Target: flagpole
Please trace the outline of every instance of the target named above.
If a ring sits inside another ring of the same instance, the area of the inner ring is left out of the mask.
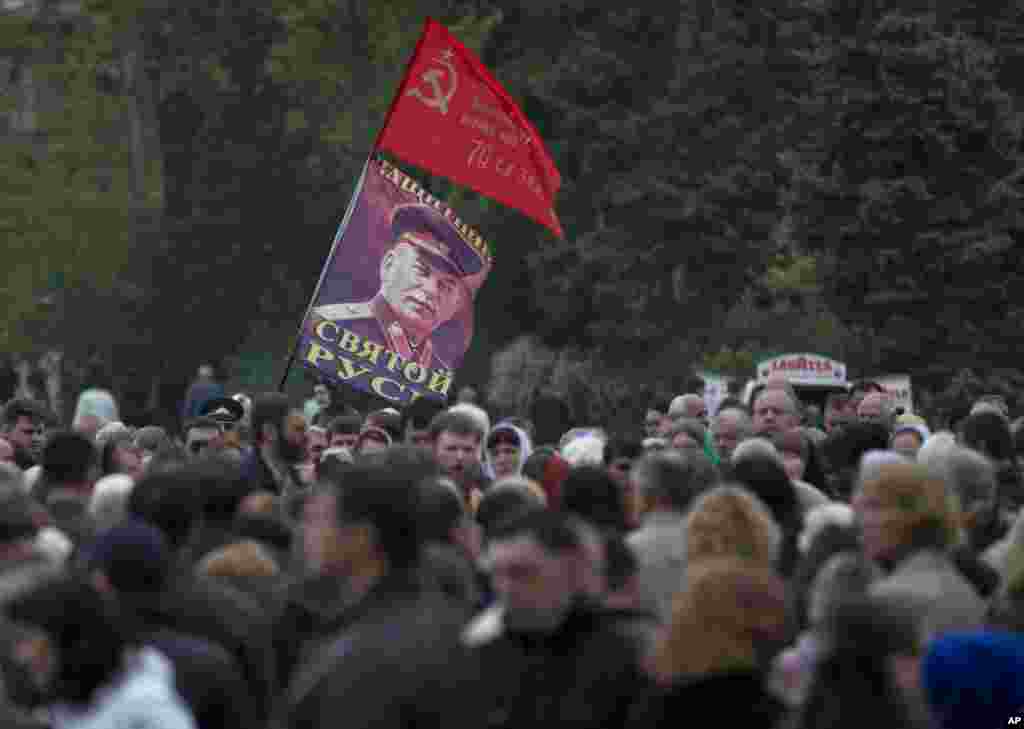
[[[371,150],[370,156],[366,160],[356,186],[323,267],[316,287],[305,312],[285,367],[284,372],[279,384],[278,391],[284,393],[285,385],[295,360],[302,336],[302,329],[305,325],[315,305],[327,276],[330,265],[337,247],[343,238],[361,194],[370,162],[373,158],[374,150]]]
[[[360,195],[370,161],[378,151],[380,141],[408,80],[409,75],[425,41],[432,18],[428,17],[425,21],[420,37],[408,61],[397,92],[392,99],[383,123],[379,130],[364,166],[355,190],[322,271],[318,283],[308,306],[288,359],[278,388],[278,392],[284,392],[286,382],[296,357],[302,334],[301,327],[305,325],[314,306],[327,275],[329,266],[337,246],[342,239]]]

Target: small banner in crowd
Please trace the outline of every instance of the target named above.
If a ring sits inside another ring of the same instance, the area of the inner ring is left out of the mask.
[[[417,181],[384,159],[369,161],[324,272],[322,283],[303,328],[299,345],[300,360],[333,381],[376,394],[401,405],[424,396],[444,400],[473,335],[473,302],[493,263],[489,247],[478,232],[462,221],[449,206],[430,194]]]
[[[563,232],[553,206],[562,179],[537,132],[504,88],[472,52],[435,20],[428,21],[379,138],[378,146],[406,161],[472,189],[510,207],[516,208],[563,238]]]

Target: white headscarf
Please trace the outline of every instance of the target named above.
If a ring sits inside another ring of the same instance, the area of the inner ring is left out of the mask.
[[[514,433],[519,445],[519,459],[513,476],[519,476],[526,461],[532,453],[533,447],[530,439],[527,433],[521,429],[508,423],[499,423],[488,435],[487,441],[497,433],[502,431]],[[484,461],[485,474],[492,480],[496,479],[490,449],[485,446]]]

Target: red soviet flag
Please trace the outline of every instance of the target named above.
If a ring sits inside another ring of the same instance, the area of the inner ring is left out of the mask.
[[[538,134],[511,97],[474,54],[437,22],[429,18],[376,145],[407,161],[521,211],[553,231],[558,237],[565,237],[554,209],[554,199],[562,181]]]

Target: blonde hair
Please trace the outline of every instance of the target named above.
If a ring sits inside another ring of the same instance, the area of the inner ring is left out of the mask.
[[[689,564],[707,559],[722,558],[738,558],[768,567],[774,564],[779,555],[782,539],[781,532],[767,508],[756,496],[740,486],[728,485],[714,488],[698,497],[686,519],[685,528],[687,543],[686,556]]]
[[[736,559],[713,559],[688,567],[685,587],[675,596],[671,620],[663,637],[654,648],[650,663],[655,676],[665,684],[684,676],[696,676],[738,668],[755,668],[758,642],[782,635],[788,616],[785,584],[770,568]]]
[[[268,577],[276,577],[281,572],[276,562],[258,542],[247,540],[228,545],[209,554],[199,562],[196,568],[196,573],[210,577],[233,578]]]

